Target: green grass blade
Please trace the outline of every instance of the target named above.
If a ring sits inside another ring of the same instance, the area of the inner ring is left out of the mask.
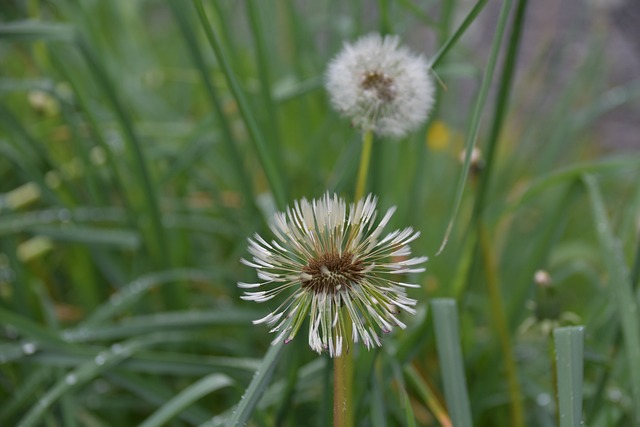
[[[146,234],[147,238],[146,243],[150,254],[154,257],[156,266],[166,268],[171,266],[167,236],[161,220],[161,213],[157,194],[158,190],[153,184],[149,171],[147,161],[142,149],[142,145],[136,133],[131,119],[120,99],[117,91],[112,81],[96,53],[83,37],[78,37],[76,43],[85,60],[114,111],[123,131],[127,145],[133,159],[140,187],[141,197],[145,201],[144,214],[150,219],[150,228]],[[175,289],[166,290],[164,295],[167,306],[174,307],[182,305],[181,297],[182,293]]]
[[[213,374],[203,378],[185,389],[163,405],[155,412],[143,422],[140,425],[140,427],[157,427],[163,425],[191,404],[206,395],[225,387],[232,385],[233,381],[225,375],[217,374]]]
[[[83,342],[118,339],[148,333],[159,330],[178,330],[187,329],[191,331],[195,328],[217,326],[251,326],[251,321],[261,316],[258,311],[235,309],[224,309],[203,312],[195,311],[173,312],[167,312],[156,314],[131,317],[125,319],[115,325],[98,326],[88,329],[84,326],[77,329],[71,329],[64,332],[65,339],[70,342]]]
[[[438,399],[435,392],[431,388],[428,382],[424,380],[419,372],[412,365],[406,365],[403,371],[408,382],[416,391],[418,395],[429,409],[442,426],[451,426],[451,421],[446,410]]]
[[[157,352],[145,351],[144,353],[134,355],[118,365],[118,369],[141,373],[156,375],[200,376],[206,375],[214,371],[223,373],[238,378],[246,378],[247,374],[255,372],[260,365],[260,361],[255,359],[209,356],[195,356],[190,354],[169,352]],[[31,363],[49,367],[59,367],[72,368],[92,360],[96,357],[96,350],[89,348],[76,348],[66,347],[61,350],[57,349],[45,348],[25,359],[24,363]],[[202,341],[202,335],[193,336],[182,332],[174,332],[173,341],[190,342]]]
[[[124,249],[133,250],[139,247],[140,241],[140,237],[139,233],[133,230],[119,229],[103,229],[92,227],[73,225],[63,225],[59,226],[45,226],[33,227],[30,231],[35,234],[49,237],[54,240],[84,244],[118,247]]]
[[[632,288],[628,269],[625,263],[621,248],[615,238],[606,212],[605,206],[599,186],[594,177],[585,174],[583,179],[590,195],[594,222],[609,278],[609,288],[612,293],[620,318],[624,340],[624,349],[627,357],[628,373],[630,379],[634,424],[640,424],[640,371],[636,362],[640,360],[640,319],[638,313],[638,301]]]
[[[229,427],[244,426],[247,422],[257,404],[261,398],[270,381],[274,371],[283,354],[284,345],[281,343],[270,346],[259,368],[256,372],[251,382],[245,392],[237,407],[228,421],[227,426]]]
[[[110,350],[100,353],[95,359],[85,363],[68,373],[43,395],[19,422],[17,427],[27,427],[39,425],[40,420],[46,415],[49,409],[53,405],[61,398],[74,389],[86,384],[104,371],[121,362],[143,347],[164,342],[166,339],[166,334],[161,333],[141,338],[137,338],[121,344],[115,344]]]
[[[157,286],[167,284],[178,281],[201,280],[206,281],[219,275],[202,270],[190,269],[175,269],[166,271],[154,273],[143,276],[128,284],[116,293],[111,296],[110,300],[99,307],[81,324],[80,331],[96,327],[107,321],[120,312],[124,311],[133,304],[140,298],[148,293],[149,290]]]
[[[268,147],[242,90],[234,74],[227,56],[224,52],[218,36],[211,25],[205,11],[201,0],[194,1],[200,21],[210,44],[221,67],[231,91],[238,105],[240,112],[251,138],[268,180],[276,202],[278,209],[284,210],[286,204],[285,188],[280,174],[269,152]]]
[[[512,0],[505,0],[502,5],[492,44],[490,55],[474,107],[469,127],[466,134],[465,143],[465,156],[463,168],[457,186],[449,222],[445,231],[443,239],[437,254],[439,254],[443,251],[447,244],[458,214],[470,169],[472,152],[477,140],[479,131],[482,114],[485,109],[485,105],[492,80],[509,14],[511,8]]]
[[[255,47],[255,54],[257,65],[257,72],[261,88],[260,93],[262,97],[262,105],[265,111],[267,122],[266,124],[270,131],[270,142],[269,146],[270,150],[275,151],[275,155],[274,159],[277,166],[282,168],[280,136],[277,107],[272,96],[271,80],[271,76],[268,58],[269,56],[265,42],[267,39],[261,24],[259,6],[263,2],[256,2],[256,0],[247,0],[246,7]]]
[[[430,59],[430,68],[436,68],[453,46],[457,43],[460,38],[466,31],[471,24],[472,24],[483,9],[487,2],[487,0],[478,0],[476,3],[465,17],[461,24],[445,43],[441,46],[437,53]]]
[[[486,198],[491,182],[492,174],[495,174],[493,165],[504,121],[506,116],[511,93],[521,38],[524,26],[524,19],[527,6],[527,0],[517,0],[514,19],[512,29],[509,40],[498,91],[496,98],[496,103],[493,118],[489,132],[485,159],[485,163],[479,187],[477,190],[473,211],[474,222],[477,223],[484,211]]]
[[[109,372],[104,375],[110,382],[131,392],[144,401],[148,402],[155,407],[158,407],[175,396],[175,389],[163,382],[161,378],[138,375],[133,373],[117,372]],[[197,425],[209,419],[213,416],[211,412],[196,404],[194,404],[177,415],[178,418],[192,425]]]
[[[230,120],[226,117],[218,94],[211,81],[210,74],[208,69],[197,39],[189,21],[189,17],[183,3],[175,0],[167,0],[171,8],[192,58],[200,74],[204,87],[218,120],[218,125],[222,134],[222,140],[226,150],[234,165],[237,173],[237,178],[240,186],[248,203],[253,207],[254,194],[251,182],[248,174],[244,165],[242,157],[238,149],[238,144],[230,126]]]
[[[583,350],[584,344],[584,327],[578,326],[576,327],[569,327],[555,328],[553,332],[556,352],[556,363],[558,386],[558,396],[560,420],[560,427],[581,427],[582,423]]]
[[[73,26],[64,24],[40,22],[33,20],[8,22],[0,24],[0,39],[11,40],[29,40],[64,41],[69,42],[73,40],[75,33]]]
[[[441,369],[446,400],[450,416],[454,426],[459,427],[472,427],[471,411],[466,382],[463,356],[460,341],[457,308],[455,300],[451,299],[438,298],[431,301],[433,314],[437,348]]]

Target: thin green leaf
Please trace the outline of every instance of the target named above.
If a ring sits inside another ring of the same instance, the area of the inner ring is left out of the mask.
[[[140,298],[148,293],[149,290],[155,287],[179,281],[207,281],[219,276],[214,273],[201,270],[191,269],[175,269],[166,271],[154,273],[143,276],[128,284],[111,296],[109,301],[96,309],[81,325],[75,332],[81,335],[84,330],[93,328],[107,321],[117,314],[128,308]]]
[[[457,218],[468,176],[471,164],[471,156],[477,140],[481,121],[492,80],[502,41],[503,36],[509,16],[512,0],[505,0],[502,4],[488,62],[474,107],[469,127],[466,134],[465,147],[465,156],[463,169],[458,182],[453,206],[448,224],[441,244],[437,252],[438,255],[443,251],[447,244],[454,225]]]
[[[437,348],[443,381],[446,401],[453,425],[457,427],[472,427],[472,418],[465,376],[464,363],[460,341],[458,316],[455,300],[438,298],[431,301],[436,337]]]
[[[470,25],[474,22],[486,4],[488,0],[478,0],[466,16],[458,28],[440,48],[436,54],[431,58],[430,65],[431,68],[436,68],[449,51],[466,31]]]
[[[238,105],[239,109],[265,172],[275,199],[278,209],[283,210],[286,205],[285,188],[280,174],[268,150],[268,147],[258,126],[243,92],[234,74],[227,56],[224,52],[218,36],[211,25],[203,6],[201,0],[194,1],[202,26],[225,76],[230,89]]]
[[[142,316],[128,317],[116,325],[103,326],[88,328],[84,326],[77,329],[68,330],[64,332],[65,340],[69,342],[85,342],[103,340],[119,339],[152,332],[159,330],[172,330],[176,329],[191,330],[198,327],[223,326],[249,326],[253,320],[260,316],[259,312],[251,310],[229,309],[201,312],[196,311],[170,312]]]
[[[633,417],[635,424],[640,424],[640,369],[638,369],[637,362],[640,358],[640,319],[638,313],[638,303],[635,294],[632,289],[628,267],[625,263],[623,254],[619,243],[614,236],[606,211],[601,192],[595,178],[586,174],[583,178],[590,195],[594,222],[608,274],[610,284],[608,288],[612,293],[620,318],[624,340],[624,347],[627,358],[628,372],[631,384],[633,407]]]
[[[582,425],[583,348],[584,346],[584,327],[578,326],[576,327],[569,327],[555,328],[553,332],[556,352],[556,364],[558,384],[558,396],[560,419],[560,427],[578,427]]]
[[[246,425],[255,407],[261,398],[270,381],[276,366],[282,357],[284,346],[282,343],[270,346],[259,368],[256,372],[251,382],[246,390],[237,407],[228,421],[227,426],[231,427],[242,426]]]
[[[210,393],[233,384],[233,380],[224,375],[218,374],[213,374],[203,378],[185,389],[163,405],[143,422],[139,427],[155,427],[163,425],[194,402],[206,395]]]
[[[57,41],[72,41],[75,33],[74,28],[70,25],[54,23],[49,23],[31,20],[8,22],[0,24],[0,38],[4,38],[10,40],[25,40],[30,41],[34,40]]]

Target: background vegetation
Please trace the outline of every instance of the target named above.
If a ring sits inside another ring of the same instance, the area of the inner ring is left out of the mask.
[[[609,148],[619,135],[597,131],[602,116],[620,107],[639,113],[640,80],[636,78],[612,86],[606,15],[580,32],[581,55],[552,43],[522,50],[522,30],[532,31],[526,0],[497,2],[431,1],[173,1],[11,0],[0,5],[0,425],[94,426],[221,425],[231,416],[257,426],[323,426],[331,423],[332,361],[309,350],[304,332],[289,345],[268,352],[271,335],[250,321],[265,315],[269,307],[240,301],[236,281],[252,281],[255,273],[238,262],[246,253],[246,238],[256,232],[267,236],[270,214],[297,199],[333,191],[351,200],[360,150],[360,135],[330,108],[322,83],[326,64],[346,41],[372,31],[400,34],[409,46],[431,58],[440,83],[437,107],[426,126],[402,142],[375,140],[368,190],[378,195],[383,209],[398,205],[391,227],[412,226],[423,233],[412,252],[432,257],[413,297],[420,300],[418,316],[403,318],[409,329],[388,335],[380,351],[357,350],[355,393],[356,425],[447,425],[512,426],[558,426],[553,327],[584,324],[584,354],[574,334],[567,366],[584,367],[584,386],[560,366],[560,382],[583,406],[583,418],[589,426],[640,425],[640,339],[636,289],[640,267],[640,157],[637,144],[623,152]],[[461,341],[465,377],[446,364]],[[483,161],[460,162],[461,152],[477,142]],[[442,255],[435,256],[449,223],[458,218]],[[463,196],[455,216],[457,194]]]

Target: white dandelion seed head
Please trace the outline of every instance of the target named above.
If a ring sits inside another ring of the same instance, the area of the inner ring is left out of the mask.
[[[429,66],[422,56],[416,55],[400,45],[399,36],[383,36],[373,33],[360,38],[352,44],[346,43],[342,51],[330,62],[326,75],[326,85],[333,107],[350,118],[355,126],[365,131],[372,131],[379,135],[400,138],[415,129],[426,120],[434,102],[435,87],[429,72]]]
[[[408,244],[420,235],[411,228],[393,231],[382,238],[383,230],[396,209],[391,207],[377,224],[376,198],[370,195],[348,206],[344,200],[328,193],[322,197],[311,201],[304,199],[296,202],[284,212],[275,214],[271,229],[276,239],[269,242],[257,234],[248,239],[251,259],[241,261],[246,265],[256,269],[260,283],[237,283],[244,293],[241,299],[265,303],[283,293],[283,301],[263,318],[255,320],[254,324],[266,323],[277,336],[272,343],[287,342],[293,339],[308,316],[309,320],[309,345],[316,352],[328,352],[331,357],[338,357],[349,349],[349,341],[363,343],[368,349],[382,344],[378,331],[391,332],[395,326],[405,329],[406,325],[397,318],[401,309],[414,315],[417,301],[407,296],[406,289],[419,285],[400,281],[404,275],[423,272],[427,257],[410,258],[411,252]],[[351,336],[347,336],[346,327],[348,321],[351,325]]]

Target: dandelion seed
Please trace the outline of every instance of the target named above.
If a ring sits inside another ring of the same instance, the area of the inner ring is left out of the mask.
[[[341,52],[331,61],[326,74],[326,86],[333,104],[336,109],[352,119],[354,126],[366,131],[372,131],[382,136],[401,137],[416,128],[426,120],[433,105],[435,88],[429,73],[429,66],[424,58],[414,54],[399,45],[400,41],[398,36],[381,36],[374,33],[363,37],[352,44],[346,44]]]
[[[280,304],[266,316],[253,322],[257,324],[266,323],[277,336],[272,343],[289,342],[294,338],[305,320],[309,315],[309,345],[316,353],[326,351],[333,357],[341,356],[344,345],[349,350],[348,337],[345,339],[347,322],[351,322],[352,342],[362,341],[367,348],[381,345],[381,339],[376,330],[389,332],[396,326],[404,329],[406,325],[396,317],[400,309],[413,314],[416,301],[407,296],[406,288],[419,286],[399,281],[400,275],[423,272],[427,257],[407,258],[411,253],[408,244],[420,235],[410,227],[380,237],[396,208],[391,208],[376,226],[376,198],[370,195],[347,208],[345,201],[327,193],[322,198],[309,201],[302,199],[284,212],[276,213],[271,228],[277,240],[267,241],[257,234],[249,240],[248,252],[253,256],[251,260],[241,260],[244,264],[255,268],[262,282],[249,284],[241,282],[237,285],[245,291],[242,299],[260,302],[268,301],[282,293],[288,294]]]

